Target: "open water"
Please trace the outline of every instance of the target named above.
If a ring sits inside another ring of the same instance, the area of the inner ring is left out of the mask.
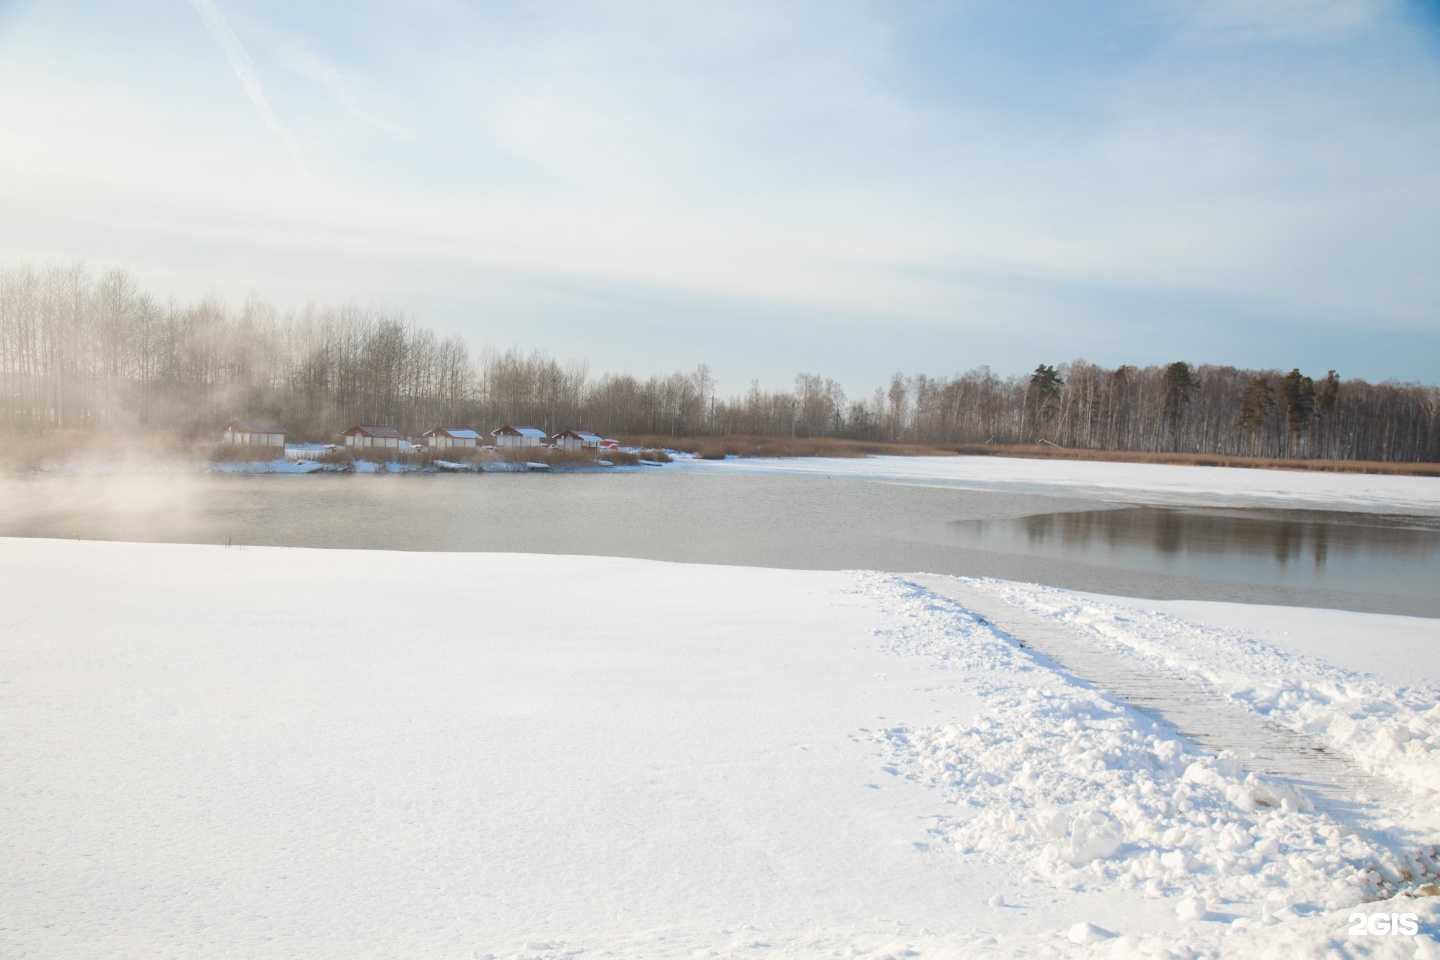
[[[1440,617],[1440,518],[1277,510],[1161,507],[1105,503],[1075,495],[908,485],[862,479],[661,469],[652,471],[560,474],[227,476],[182,474],[50,475],[0,480],[0,535],[425,551],[495,551],[623,556],[672,561],[815,569],[856,568],[998,577],[1127,596],[1241,601]]]

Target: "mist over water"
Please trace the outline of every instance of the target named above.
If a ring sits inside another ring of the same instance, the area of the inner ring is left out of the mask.
[[[686,562],[812,569],[871,569],[996,577],[1127,596],[1240,601],[1440,617],[1440,518],[1298,511],[1122,506],[1071,495],[899,485],[862,479],[669,471],[560,474],[225,476],[178,468],[148,472],[49,474],[0,477],[0,535],[318,548],[587,554]]]

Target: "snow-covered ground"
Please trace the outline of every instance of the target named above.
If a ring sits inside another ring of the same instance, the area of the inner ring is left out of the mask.
[[[1231,506],[1246,505],[1440,515],[1440,478],[1104,462],[986,457],[901,457],[886,456],[847,459],[821,458],[699,460],[680,460],[685,469],[784,473],[798,475],[862,478],[907,483],[1074,494],[1142,503]]]
[[[1210,601],[1135,599],[1092,594],[1072,594],[1077,597],[1171,615],[1191,625],[1242,632],[1287,652],[1312,657],[1352,672],[1374,674],[1390,682],[1406,685],[1418,682],[1440,684],[1440,619],[1353,612],[1329,609],[1265,606]]]
[[[330,551],[5,539],[0,556],[0,955],[32,957],[965,957],[1440,957],[1440,900],[1408,896],[1428,878],[1434,792],[1440,785],[1440,688],[1434,677],[1360,676],[1353,662],[1274,641],[1281,613],[1263,608],[1192,611],[992,580],[963,584],[1121,657],[1185,670],[1226,702],[1346,752],[1398,799],[1386,830],[1332,820],[1286,782],[1247,774],[1239,759],[1210,757],[914,579],[887,575],[700,566],[588,557]],[[1353,935],[1353,914],[1415,914],[1419,935]],[[1395,617],[1345,614],[1355,639],[1395,628]]]

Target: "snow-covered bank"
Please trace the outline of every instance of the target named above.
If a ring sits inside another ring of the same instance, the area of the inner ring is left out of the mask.
[[[499,957],[886,956],[961,957],[1294,956],[1342,945],[1354,956],[1413,957],[1412,936],[1348,936],[1352,911],[1414,913],[1428,937],[1440,932],[1434,898],[1355,905],[1410,883],[1407,859],[1311,811],[1282,784],[1245,777],[1232,763],[1199,757],[1147,721],[1018,646],[957,606],[894,576],[685,565],[585,557],[325,551],[0,539],[0,899],[5,905],[0,954],[39,957]],[[1287,672],[1284,654],[1175,627],[1184,649],[1232,644],[1258,673]],[[1396,686],[1370,680],[1366,696],[1394,699]]]
[[[1257,505],[1440,515],[1440,478],[1061,460],[1040,460],[994,457],[905,457],[883,456],[846,459],[823,458],[700,460],[680,460],[685,469],[788,473],[799,475],[857,478],[990,489],[1000,488],[1038,492],[1083,492],[1087,495],[1136,502],[1189,505]]]
[[[1230,929],[1219,937],[1199,935],[1177,951],[1200,950],[1218,956],[1393,956],[1436,957],[1433,942],[1359,942],[1330,934],[1323,921],[1397,877],[1410,884],[1435,878],[1440,827],[1436,787],[1440,761],[1440,683],[1389,684],[1260,643],[1236,623],[1248,609],[1264,625],[1277,611],[1222,604],[1232,626],[1221,630],[1138,608],[1122,598],[1096,598],[1032,585],[952,578],[1090,635],[1091,640],[1173,669],[1178,666],[1274,722],[1317,737],[1336,759],[1361,764],[1390,798],[1385,806],[1361,797],[1376,817],[1336,821],[1316,813],[1303,785],[1244,772],[1242,758],[1177,754],[1178,741],[1140,723],[1106,693],[1088,697],[1075,687],[1027,686],[987,670],[986,713],[977,724],[885,730],[898,766],[950,796],[961,812],[938,819],[936,832],[962,853],[1016,866],[1018,874],[1065,889],[1135,890],[1152,897],[1189,893],[1175,905],[1178,917],[1212,917],[1218,903],[1226,906]],[[988,622],[901,578],[877,577],[898,623],[891,643],[972,669],[979,662],[1002,666],[1008,653],[993,642]],[[1118,937],[1110,956],[1164,955],[1178,945]],[[1352,621],[1363,637],[1396,618],[1362,617]],[[1110,939],[1108,930],[1077,926],[1072,933],[1079,942]],[[1227,905],[1246,902],[1263,904],[1259,922]],[[1434,913],[1421,929],[1434,934]]]
[[[1143,670],[1177,672],[1284,727],[1316,737],[1329,748],[1344,753],[1369,772],[1424,788],[1425,796],[1440,795],[1440,682],[1415,673],[1398,683],[1326,662],[1320,654],[1326,644],[1319,644],[1312,655],[1300,655],[1257,637],[1267,626],[1273,631],[1277,610],[1264,607],[1255,615],[1256,629],[1201,626],[1181,616],[1161,612],[1145,601],[1105,600],[1048,587],[991,580],[969,580],[973,587],[986,590],[1032,613],[1061,622],[1099,647],[1124,657]],[[1348,614],[1352,654],[1376,645],[1375,638],[1397,618]],[[1433,657],[1434,632],[1412,628],[1411,642],[1423,648],[1422,657]],[[1430,799],[1428,811],[1440,828],[1440,815]],[[1403,646],[1396,643],[1387,651],[1393,658]],[[1232,623],[1241,615],[1231,609]]]

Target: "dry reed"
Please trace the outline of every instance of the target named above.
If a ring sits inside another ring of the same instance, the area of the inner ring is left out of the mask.
[[[1177,452],[1105,451],[1066,448],[1046,445],[999,445],[972,444],[950,447],[951,451],[962,455],[1136,463],[1328,472],[1440,477],[1440,463],[1404,463],[1346,460],[1288,459]]]
[[[553,468],[566,469],[580,469],[599,466],[600,457],[595,451],[551,446],[516,447],[498,448],[492,451],[486,451],[488,459],[519,465],[531,462],[544,463]]]

